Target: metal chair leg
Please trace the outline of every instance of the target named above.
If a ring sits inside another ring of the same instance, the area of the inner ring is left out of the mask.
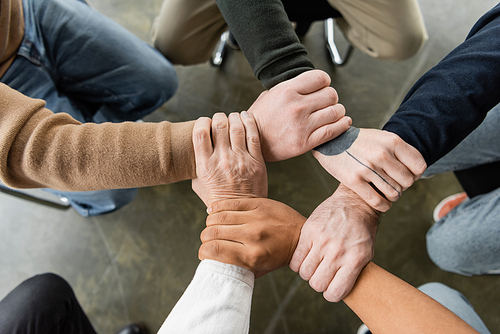
[[[228,39],[229,31],[225,31],[221,36],[219,41],[216,46],[212,54],[210,64],[216,67],[220,67],[224,59],[224,56],[227,49],[227,43]]]
[[[19,190],[10,188],[6,186],[0,182],[0,193],[4,193],[15,197],[54,208],[64,210],[70,208],[70,204],[67,198],[62,197],[58,197],[52,194],[44,192],[39,189],[33,189]]]
[[[339,51],[335,43],[334,32],[335,27],[333,18],[329,18],[324,21],[325,28],[326,44],[327,50],[329,51],[333,64],[338,67],[343,66],[347,63],[351,56],[354,48],[350,43],[344,55],[345,56],[341,56]]]

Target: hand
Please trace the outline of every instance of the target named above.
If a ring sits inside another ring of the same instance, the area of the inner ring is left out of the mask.
[[[240,119],[239,113],[231,113],[228,119],[224,113],[218,113],[213,116],[213,120],[203,117],[196,121],[193,131],[193,142],[195,154],[197,178],[192,181],[192,188],[208,207],[214,201],[224,199],[243,197],[267,197],[267,176],[265,164],[261,151],[258,131],[253,116],[243,111]],[[209,134],[212,129],[213,145]]]
[[[268,91],[263,92],[248,110],[255,118],[260,134],[263,154],[266,161],[282,161],[300,155],[323,143],[336,137],[346,131],[352,122],[349,117],[344,117],[345,111],[343,105],[337,103],[338,99],[336,91],[330,87],[330,77],[325,72],[318,70],[305,72],[294,78],[279,84]]]
[[[397,135],[386,131],[373,129],[361,129],[357,138],[347,150],[337,155],[325,155],[313,149],[313,155],[329,173],[346,186],[355,192],[377,211],[385,212],[390,208],[392,203],[398,200],[402,193],[421,177],[427,166],[423,157],[415,148],[405,142]],[[374,185],[385,197],[381,196],[370,184]]]
[[[254,199],[238,199],[215,202],[208,210],[210,214],[207,219],[207,227],[201,234],[202,245],[199,251],[199,258],[216,260],[222,262],[242,266],[254,272],[257,278],[278,268],[289,264],[298,242],[301,228],[307,219],[285,204],[273,200],[262,198]]]
[[[363,267],[370,261],[374,254],[374,243],[379,213],[375,211],[353,192],[341,184],[332,196],[319,205],[307,220],[302,229],[300,239],[290,264],[290,268],[299,274],[304,280],[309,281],[309,285],[318,292],[322,292],[325,299],[331,302],[338,302],[349,293]]]

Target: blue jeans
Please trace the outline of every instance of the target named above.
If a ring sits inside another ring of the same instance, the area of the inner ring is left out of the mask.
[[[477,331],[482,334],[489,334],[490,332],[475,311],[473,307],[466,298],[465,296],[458,291],[454,290],[443,284],[439,283],[428,283],[419,287],[420,290],[447,308],[471,326]]]
[[[500,273],[500,187],[490,192],[466,200],[433,225],[427,234],[427,249],[430,257],[434,263],[444,270],[469,276],[494,273]],[[444,157],[428,168],[424,175],[428,176],[449,171],[455,171],[493,162],[500,161],[500,132],[498,128],[500,124],[500,104],[490,111],[482,124],[454,149]]]
[[[81,122],[111,122],[134,121],[156,110],[174,94],[178,85],[178,80],[173,66],[157,51],[112,20],[93,10],[84,3],[76,0],[23,0],[25,27],[25,34],[16,59],[2,78],[2,82],[28,96],[45,100],[47,108],[56,113],[65,112]],[[97,215],[113,211],[133,200],[137,189],[121,189],[90,192],[67,192],[51,191],[69,199],[73,207],[84,216]]]

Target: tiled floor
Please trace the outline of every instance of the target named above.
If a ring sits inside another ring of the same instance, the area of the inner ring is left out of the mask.
[[[65,277],[73,286],[82,305],[99,333],[113,333],[126,322],[139,320],[145,322],[153,331],[157,330],[191,279],[198,262],[199,235],[204,225],[205,214],[203,204],[191,190],[189,181],[176,184],[140,189],[137,198],[128,206],[113,214],[91,218],[82,218],[73,210],[62,211],[34,204],[0,193],[0,298],[23,280],[35,274],[51,271]],[[328,60],[324,46],[322,24],[315,24],[303,41],[315,65],[329,73],[344,105],[357,127],[381,127],[395,110],[413,83],[426,71],[463,40],[475,21],[497,2],[493,0],[448,0],[444,1],[420,0],[430,40],[418,55],[407,61],[396,63],[373,59],[357,51],[346,67],[334,68]],[[428,258],[425,247],[425,234],[431,224],[433,207],[444,197],[461,190],[453,175],[447,174],[419,181],[384,216],[378,232],[374,262],[416,286],[430,281],[443,282],[465,294],[493,333],[500,333],[499,299],[500,295],[500,280],[499,276],[465,277],[440,271]],[[283,268],[256,281],[250,333],[354,333],[361,321],[343,303],[333,304],[327,302],[288,268]],[[221,70],[205,64],[189,67],[177,67],[180,83],[179,91],[173,99],[146,120],[153,121],[167,120],[176,121],[192,119],[219,111],[246,110],[262,89],[240,51],[231,51]],[[305,215],[309,215],[318,204],[333,192],[337,184],[319,165],[309,153],[288,161],[268,164],[270,197],[290,205]],[[150,24],[161,6],[161,0],[92,0],[96,8],[147,41]]]

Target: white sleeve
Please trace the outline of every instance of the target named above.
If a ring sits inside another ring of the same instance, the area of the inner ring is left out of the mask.
[[[164,334],[172,333],[179,334],[183,333],[190,334],[206,333],[229,334],[245,334],[249,332],[249,322],[252,296],[255,278],[253,273],[248,269],[211,260],[203,260],[199,265],[193,279],[157,333]]]

